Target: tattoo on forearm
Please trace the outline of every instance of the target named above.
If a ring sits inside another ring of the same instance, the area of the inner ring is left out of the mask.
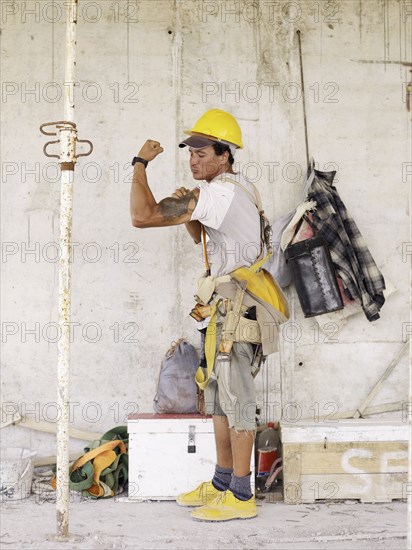
[[[177,198],[168,197],[160,201],[158,205],[161,213],[164,219],[168,221],[175,219],[181,216],[186,213],[192,213],[194,210],[198,201],[198,200],[192,191],[191,191],[184,196],[183,197]]]

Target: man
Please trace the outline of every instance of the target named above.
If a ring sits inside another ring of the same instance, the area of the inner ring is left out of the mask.
[[[253,265],[261,253],[260,217],[254,199],[253,186],[242,176],[233,172],[234,155],[237,148],[243,147],[241,131],[234,117],[225,111],[214,109],[205,113],[190,131],[186,132],[190,137],[181,142],[180,147],[188,147],[190,152],[190,168],[194,179],[202,183],[191,190],[182,187],[173,194],[157,203],[149,187],[145,170],[147,162],[154,160],[163,150],[159,142],[148,140],[143,146],[134,160],[134,173],[131,194],[131,215],[133,225],[138,228],[159,227],[184,224],[196,244],[201,242],[203,224],[209,238],[208,253],[211,275],[217,277],[227,274],[240,267]],[[255,435],[256,400],[251,365],[253,358],[253,349],[250,343],[234,342],[231,353],[231,361],[224,367],[216,360],[213,374],[205,393],[206,412],[213,415],[217,457],[216,469],[212,481],[203,483],[193,491],[177,496],[178,505],[195,507],[192,515],[195,519],[207,521],[222,521],[240,518],[251,518],[256,516],[256,502],[251,490],[250,475],[250,464]],[[217,318],[218,344],[223,320],[220,313]]]

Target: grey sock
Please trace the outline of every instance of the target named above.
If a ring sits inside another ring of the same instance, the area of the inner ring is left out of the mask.
[[[232,474],[232,476],[229,488],[237,499],[244,501],[248,500],[252,497],[251,484],[250,482],[251,474],[250,472],[248,475],[239,477]]]
[[[213,486],[220,491],[226,491],[229,487],[233,470],[233,468],[225,468],[221,467],[216,463],[214,478],[213,476],[212,482]]]

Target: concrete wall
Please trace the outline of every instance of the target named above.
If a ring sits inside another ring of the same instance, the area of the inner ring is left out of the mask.
[[[188,315],[198,274],[202,271],[201,247],[195,247],[183,227],[140,230],[132,228],[129,215],[130,161],[147,138],[158,139],[166,150],[147,170],[154,195],[159,200],[181,185],[192,186],[186,151],[176,149],[183,132],[208,108],[229,109],[241,123],[246,148],[237,155],[238,167],[259,186],[268,215],[273,219],[286,213],[300,201],[301,178],[306,166],[297,35],[301,29],[310,149],[319,169],[337,169],[337,188],[360,229],[379,267],[393,289],[378,321],[370,324],[362,313],[328,327],[323,320],[304,319],[294,290],[287,291],[293,312],[292,325],[281,339],[280,352],[271,356],[257,382],[265,417],[307,418],[357,408],[389,364],[411,327],[409,322],[408,193],[411,180],[410,119],[406,106],[407,59],[411,38],[411,2],[365,0],[321,2],[130,1],[127,13],[125,1],[81,1],[78,21],[76,113],[80,139],[90,139],[94,145],[93,155],[79,161],[75,174],[73,242],[72,320],[74,324],[71,392],[73,427],[100,432],[124,421],[127,413],[151,410],[161,358],[173,340],[184,336],[198,347],[197,329]],[[39,124],[63,118],[63,104],[58,95],[64,88],[64,58],[65,9],[62,2],[2,2],[3,135],[2,182],[3,285],[2,304],[3,351],[2,360],[2,401],[37,420],[55,418],[57,347],[53,322],[57,323],[58,269],[53,242],[58,242],[59,185],[57,166],[41,153],[46,138],[39,133]],[[372,405],[407,400],[408,361],[406,353]],[[4,443],[40,448],[43,455],[54,451],[54,436],[10,426],[1,431]],[[82,448],[85,442],[73,441],[73,450]]]

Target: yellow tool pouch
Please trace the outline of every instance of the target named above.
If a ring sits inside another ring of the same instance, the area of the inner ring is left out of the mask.
[[[247,288],[248,292],[256,296],[276,309],[284,315],[288,315],[288,309],[287,304],[282,292],[270,273],[264,269],[257,271],[263,265],[267,262],[271,255],[269,255],[249,267],[242,267],[237,269],[231,273],[231,277],[237,281],[245,280],[247,283]]]

